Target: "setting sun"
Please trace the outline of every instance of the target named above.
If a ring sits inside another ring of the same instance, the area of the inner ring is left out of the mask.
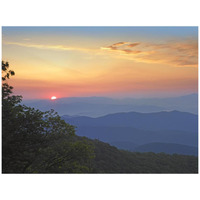
[[[52,96],[51,99],[52,100],[56,100],[58,98],[56,96]]]

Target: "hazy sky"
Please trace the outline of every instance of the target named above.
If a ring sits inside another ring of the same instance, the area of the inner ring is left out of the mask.
[[[15,71],[16,75],[10,80],[10,84],[14,86],[15,94],[20,94],[26,99],[30,99],[49,98],[54,95],[58,97],[87,96],[135,97],[159,97],[176,96],[193,93],[197,93],[198,81],[198,27],[3,27],[2,32],[2,59],[10,63],[11,68]]]

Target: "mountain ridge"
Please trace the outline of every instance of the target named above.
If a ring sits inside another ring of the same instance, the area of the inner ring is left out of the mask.
[[[72,117],[67,119],[67,122],[73,125],[80,126],[104,126],[125,127],[133,127],[138,129],[149,130],[172,130],[193,131],[197,131],[198,129],[198,115],[193,114],[185,112],[175,111],[165,112],[167,111],[163,111],[161,112],[149,113],[127,112],[118,113],[105,115],[106,116],[98,117],[94,118],[85,116]],[[63,117],[62,115],[63,119],[65,119],[64,115]]]
[[[121,98],[121,99],[105,97],[77,97],[59,98],[55,101],[47,100],[23,100],[22,103],[28,106],[36,108],[45,111],[50,109],[54,109],[56,111],[61,115],[77,115],[95,117],[103,116],[107,114],[113,113],[126,112],[132,111],[146,113],[165,111],[178,110],[184,112],[188,112],[198,114],[198,94],[192,94],[188,95],[176,97],[166,98]]]
[[[77,135],[81,136],[85,136],[92,139],[98,139],[102,141],[123,149],[128,150],[132,150],[137,146],[155,142],[164,143],[174,143],[182,145],[187,145],[195,147],[199,146],[198,145],[198,116],[190,113],[177,111],[169,111],[171,112],[161,111],[163,112],[151,113],[136,113],[138,112],[119,113],[111,114],[101,117],[94,118],[85,116],[70,117],[61,116],[66,122],[76,126],[77,131]]]

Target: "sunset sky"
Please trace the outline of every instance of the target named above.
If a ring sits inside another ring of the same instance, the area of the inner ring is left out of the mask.
[[[47,99],[53,96],[60,97],[91,96],[104,96],[121,98],[124,97],[167,97],[184,95],[198,92],[198,27],[3,27],[2,32],[2,59],[9,62],[11,68],[15,71],[16,75],[9,80],[10,85],[14,86],[15,94],[20,94],[25,99]]]

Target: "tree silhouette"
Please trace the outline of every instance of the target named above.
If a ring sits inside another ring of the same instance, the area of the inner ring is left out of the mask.
[[[55,172],[53,173],[60,172],[64,165],[65,166],[63,172],[74,172],[89,171],[90,169],[86,166],[88,162],[93,156],[92,146],[87,144],[86,142],[78,143],[75,140],[75,131],[74,127],[66,123],[60,117],[57,113],[52,110],[45,112],[32,108],[20,104],[22,100],[22,96],[12,95],[13,87],[6,83],[8,79],[15,74],[14,71],[10,70],[8,62],[2,62],[2,142],[2,173],[23,173],[40,172],[44,173]]]

